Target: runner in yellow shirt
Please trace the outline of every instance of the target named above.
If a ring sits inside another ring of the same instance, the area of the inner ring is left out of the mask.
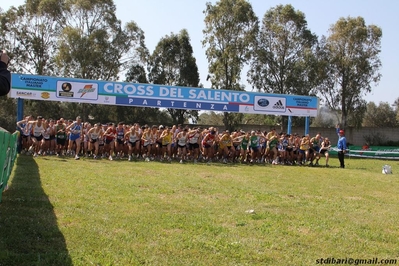
[[[169,127],[166,127],[164,131],[161,134],[160,138],[162,142],[162,150],[161,159],[162,161],[165,154],[166,153],[167,155],[167,159],[170,163],[171,161],[171,149],[173,134],[170,129]]]
[[[308,133],[307,135],[303,137],[300,143],[299,152],[298,162],[301,166],[301,164],[305,164],[309,157],[310,140],[309,135]]]
[[[234,154],[234,150],[232,149],[233,145],[233,141],[229,131],[227,129],[221,137],[219,143],[219,151],[221,151],[221,153],[220,153],[223,157],[223,163],[227,163],[227,160]]]

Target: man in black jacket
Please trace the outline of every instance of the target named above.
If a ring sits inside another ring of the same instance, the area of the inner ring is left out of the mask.
[[[9,63],[10,59],[6,52],[5,51],[1,51],[0,56],[0,96],[2,96],[7,95],[10,90],[11,79],[11,75],[7,68]]]

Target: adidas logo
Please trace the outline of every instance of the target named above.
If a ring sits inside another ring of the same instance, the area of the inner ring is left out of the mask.
[[[280,100],[273,105],[273,109],[285,109],[285,108],[281,100]]]

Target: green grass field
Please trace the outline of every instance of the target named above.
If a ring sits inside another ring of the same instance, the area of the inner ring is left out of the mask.
[[[399,162],[378,160],[346,159],[347,169],[340,169],[336,158],[331,159],[330,168],[317,167],[255,165],[192,164],[115,161],[82,159],[78,161],[68,158],[18,156],[8,188],[4,193],[0,209],[0,265],[244,265],[316,265],[316,260],[322,258],[399,259],[398,247],[399,178]],[[384,164],[391,164],[394,174],[384,176],[380,171]]]

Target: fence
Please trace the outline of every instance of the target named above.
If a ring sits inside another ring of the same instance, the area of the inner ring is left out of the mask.
[[[392,147],[386,146],[350,146],[346,155],[350,157],[372,158],[377,159],[398,160],[399,158],[399,148],[391,146]],[[329,153],[333,155],[337,155],[338,150],[336,147],[332,147]]]
[[[16,157],[17,153],[17,147],[19,135],[19,131],[12,134],[0,128],[0,166],[2,166],[0,173],[0,203],[2,198],[2,194],[7,185]]]

